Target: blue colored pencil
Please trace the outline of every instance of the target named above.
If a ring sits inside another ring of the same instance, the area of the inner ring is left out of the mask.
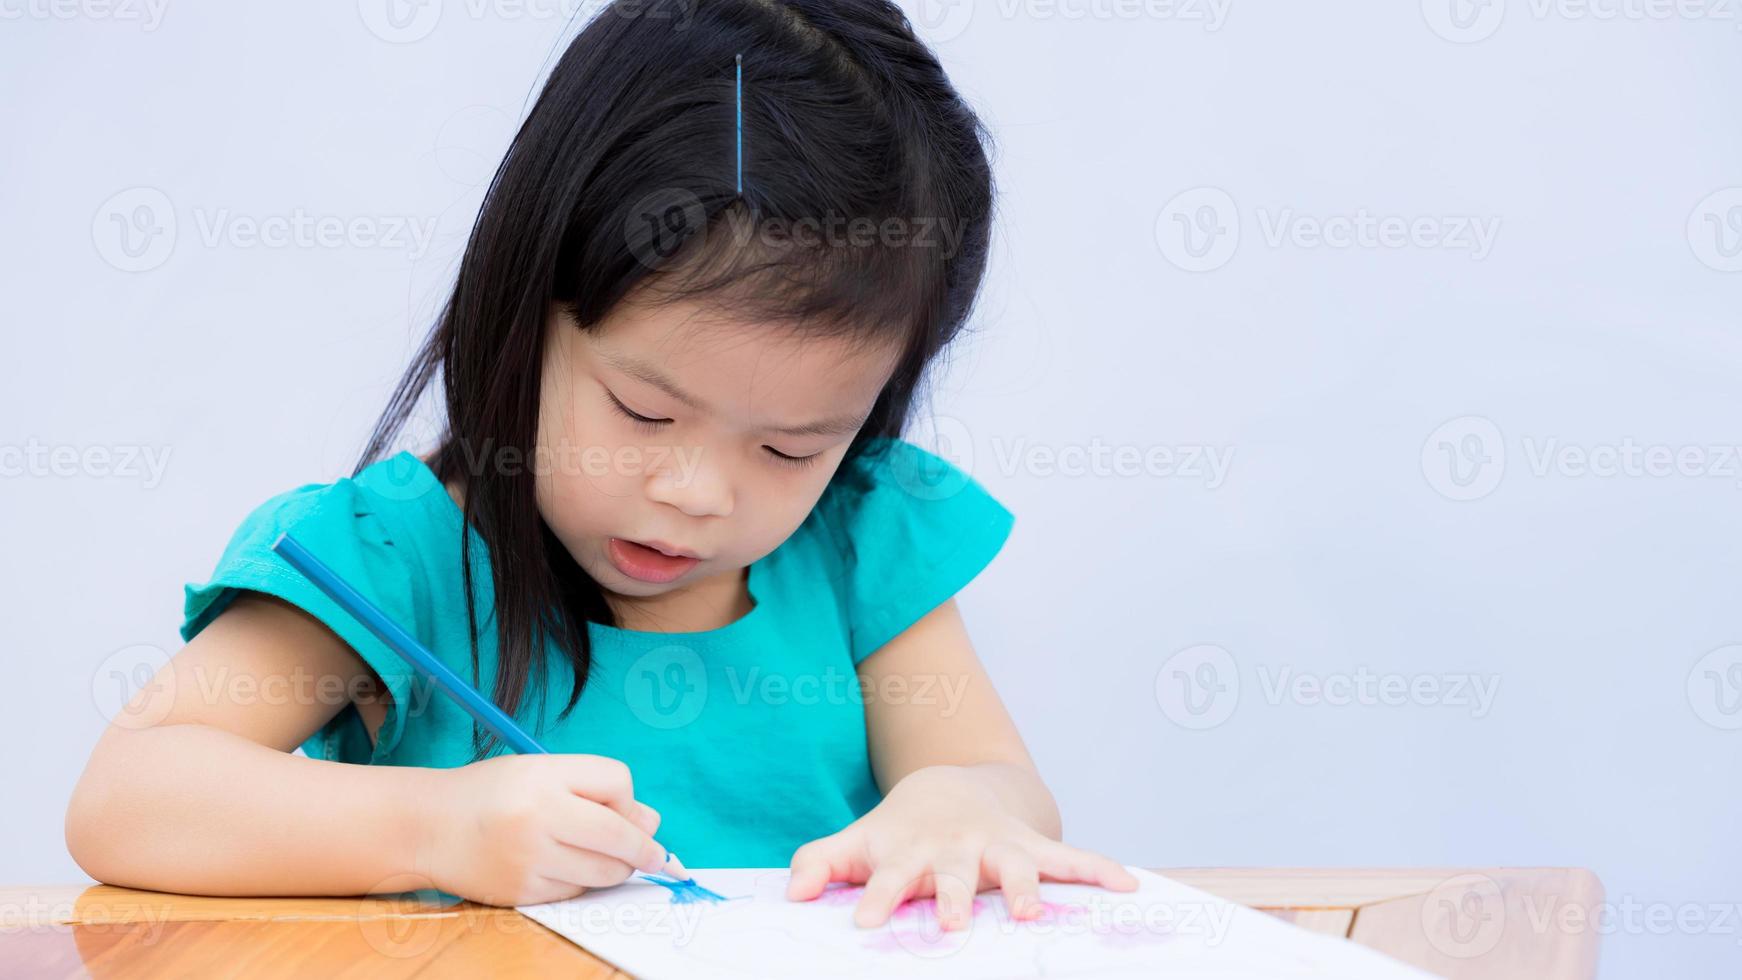
[[[394,621],[288,533],[284,533],[273,543],[273,550],[403,659],[417,673],[448,695],[482,726],[520,754],[549,754],[547,750],[508,715],[441,661],[418,640]],[[665,853],[667,866],[683,869],[668,849]],[[681,879],[693,884],[686,871]]]

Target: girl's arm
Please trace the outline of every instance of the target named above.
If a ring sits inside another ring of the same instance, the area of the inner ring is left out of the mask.
[[[68,805],[66,830],[69,852],[85,871],[105,883],[204,894],[358,894],[415,870],[421,798],[427,793],[427,770],[372,770],[296,757],[288,754],[348,703],[338,692],[355,692],[371,675],[353,651],[320,623],[279,600],[253,593],[243,595],[178,653],[102,735]],[[360,705],[373,736],[386,707],[372,700]]]
[[[955,601],[951,598],[859,663],[861,684],[868,694],[865,709],[872,766],[885,798],[875,809],[842,831],[806,845],[794,855],[788,897],[800,900],[816,897],[832,879],[867,882],[854,918],[862,926],[878,925],[908,896],[935,893],[944,926],[960,928],[971,915],[971,898],[983,883],[999,885],[1017,916],[1038,911],[1038,880],[1084,881],[1126,891],[1137,886],[1134,877],[1116,861],[1062,844],[1059,813],[1012,721],[975,654]]]
[[[665,856],[651,838],[658,816],[633,800],[629,774],[619,762],[592,756],[501,757],[451,770],[344,764],[289,754],[362,691],[386,690],[352,649],[316,619],[279,599],[245,592],[179,652],[102,735],[71,798],[65,823],[68,849],[84,871],[107,883],[158,890],[223,895],[349,895],[430,887],[497,904],[555,900],[623,879],[636,867],[660,867]],[[373,738],[387,705],[367,694],[356,701]]]

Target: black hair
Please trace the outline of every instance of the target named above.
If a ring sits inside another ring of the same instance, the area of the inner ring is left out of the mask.
[[[429,384],[441,375],[446,424],[431,465],[439,478],[464,484],[463,513],[489,549],[499,658],[492,699],[511,714],[546,681],[546,646],[554,639],[574,670],[565,715],[577,704],[591,664],[587,622],[616,623],[603,594],[540,518],[531,473],[475,463],[505,449],[529,458],[535,444],[548,315],[565,309],[587,330],[632,293],[670,300],[692,298],[783,329],[823,332],[899,348],[897,365],[837,472],[837,479],[881,436],[900,438],[928,364],[962,329],[979,290],[986,266],[993,196],[987,133],[896,4],[882,0],[619,0],[602,9],[566,48],[494,174],[439,321],[398,384],[366,444],[356,472],[384,457]],[[469,538],[461,531],[474,678],[478,672],[478,629]],[[742,182],[739,188],[738,55],[742,56]]]

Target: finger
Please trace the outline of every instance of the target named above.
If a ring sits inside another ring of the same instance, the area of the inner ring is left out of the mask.
[[[636,816],[631,820],[636,826],[651,836],[656,833],[662,819],[661,814],[650,806],[637,802],[636,807]]]
[[[854,864],[852,854],[858,843],[858,834],[844,830],[806,843],[795,851],[791,862],[787,898],[794,901],[808,901],[820,895],[829,883],[836,880],[853,880],[850,875]]]
[[[633,795],[633,783],[628,766],[619,760],[599,755],[576,754],[562,756],[567,787],[571,792],[612,809],[627,819],[635,820],[638,804]]]
[[[920,889],[926,876],[927,867],[925,862],[917,858],[908,858],[898,861],[886,862],[873,870],[854,912],[854,923],[861,927],[874,927],[886,922],[894,909]]]
[[[1118,891],[1130,891],[1139,887],[1136,878],[1122,865],[1107,857],[1048,839],[1037,850],[1036,858],[1040,874],[1053,881],[1090,883]]]
[[[933,865],[932,882],[939,922],[945,931],[966,929],[973,916],[973,902],[979,886],[980,857],[979,853],[963,853],[935,861]]]
[[[566,883],[579,888],[606,887],[622,883],[636,870],[621,861],[598,852],[576,847],[552,840],[549,850],[542,857],[538,867],[539,874],[546,878]]]
[[[1005,903],[1013,919],[1023,920],[1035,918],[1042,910],[1039,895],[1039,871],[1035,860],[1022,848],[1011,845],[998,845],[987,850],[986,864],[996,878],[1002,891]]]
[[[516,902],[517,905],[529,905],[563,901],[577,897],[586,891],[585,887],[540,875],[537,879],[535,888]]]
[[[615,811],[592,801],[576,796],[560,798],[550,833],[555,839],[570,846],[612,857],[632,868],[658,873],[666,865],[666,851],[650,835]]]

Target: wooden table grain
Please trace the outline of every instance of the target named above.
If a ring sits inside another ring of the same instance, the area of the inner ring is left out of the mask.
[[[139,891],[98,884],[0,888],[0,973],[19,978],[322,977],[564,976],[587,980],[628,977],[513,910],[464,903],[444,906],[410,897],[294,898],[217,898]],[[1154,870],[1213,894],[1269,912],[1305,928],[1346,938],[1454,980],[1590,980],[1595,972],[1602,887],[1595,876],[1582,869],[1524,868],[1450,869],[1189,869]]]

